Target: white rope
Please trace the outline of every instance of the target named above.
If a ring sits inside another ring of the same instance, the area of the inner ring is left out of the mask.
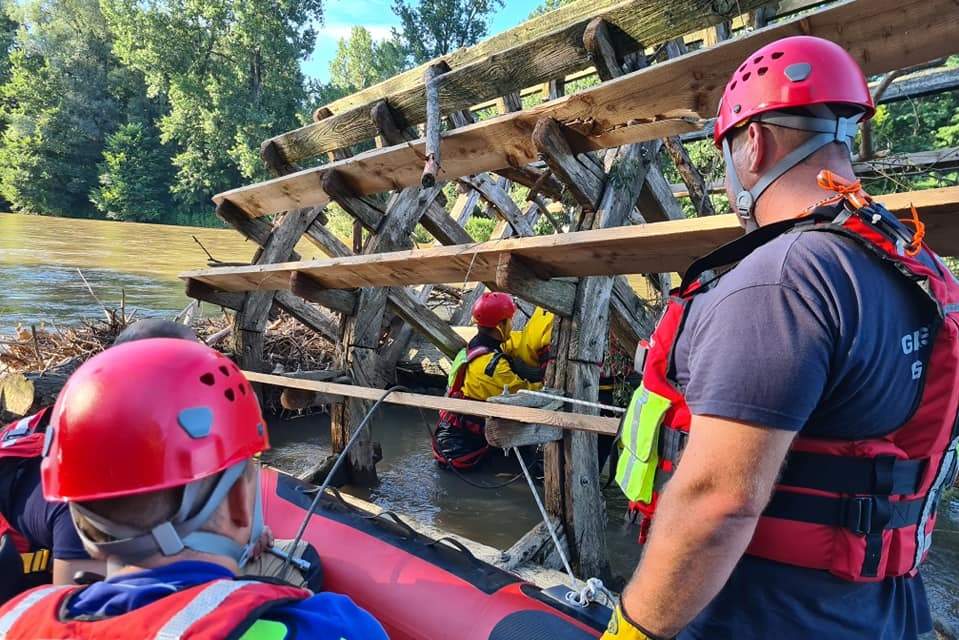
[[[569,561],[555,531],[551,521],[544,507],[536,489],[531,475],[521,454],[518,447],[512,447],[513,451],[517,458],[521,467],[535,501],[545,524],[566,571],[575,585],[576,578],[573,572]]]
[[[601,403],[588,401],[537,391],[525,389],[520,389],[517,393],[554,400],[560,400],[566,403],[586,406],[592,408],[596,408],[620,414],[625,414],[626,410],[620,407]]]

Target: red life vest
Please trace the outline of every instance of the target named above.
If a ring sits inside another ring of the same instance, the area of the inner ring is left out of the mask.
[[[630,505],[649,519],[655,510],[657,494],[679,461],[690,427],[691,415],[682,392],[671,377],[673,349],[682,330],[691,299],[704,290],[701,275],[726,270],[762,244],[783,233],[830,232],[854,239],[866,250],[908,280],[936,316],[928,339],[932,347],[928,364],[921,370],[921,399],[909,420],[885,436],[856,440],[840,440],[799,435],[793,443],[780,481],[758,524],[748,554],[795,566],[824,570],[851,581],[877,581],[889,577],[913,574],[929,549],[939,495],[951,482],[956,470],[959,429],[959,284],[934,253],[924,245],[916,257],[907,256],[908,230],[878,205],[872,204],[855,212],[842,205],[838,217],[821,215],[769,225],[719,249],[692,265],[682,286],[675,290],[649,344],[644,367],[643,386],[672,402],[662,419],[658,444],[659,458],[652,501]]]
[[[86,587],[78,586],[42,586],[19,595],[0,608],[0,637],[5,640],[64,639],[76,640],[114,638],[216,640],[239,637],[258,621],[269,608],[309,598],[313,594],[305,589],[257,581],[221,579],[206,583],[168,595],[154,602],[122,615],[92,620],[64,619],[65,606],[69,598]]]
[[[50,409],[44,409],[36,414],[29,416],[0,428],[0,461],[3,477],[0,477],[0,490],[5,498],[11,494],[16,474],[16,465],[11,464],[8,470],[6,462],[14,462],[18,459],[40,458],[43,451],[46,427],[49,420]],[[27,553],[32,550],[28,542],[7,520],[0,512],[0,536],[10,535],[19,553]]]

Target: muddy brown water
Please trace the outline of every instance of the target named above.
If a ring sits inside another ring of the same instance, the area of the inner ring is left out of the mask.
[[[118,304],[121,289],[125,291],[128,307],[137,308],[140,316],[170,317],[188,303],[176,274],[205,265],[205,255],[191,237],[195,235],[220,261],[247,261],[256,249],[233,231],[0,214],[0,333],[7,333],[19,323],[26,325],[52,321],[67,324],[100,314],[99,304],[93,300],[75,271],[80,267],[99,297],[109,304]],[[476,489],[434,465],[429,452],[426,427],[435,424],[435,413],[406,407],[385,406],[372,422],[375,439],[382,443],[384,458],[378,466],[381,484],[372,490],[347,489],[386,508],[411,515],[422,521],[499,548],[506,548],[540,520],[525,481],[495,490]],[[959,502],[945,503],[932,549],[924,571],[931,604],[939,617],[959,629]],[[289,472],[303,471],[329,452],[329,419],[324,413],[301,417],[276,417],[270,422],[274,449],[268,455],[268,461]],[[624,523],[625,500],[614,486],[605,491],[609,515],[608,542],[614,573],[627,576],[639,558],[635,527]],[[512,477],[513,467],[499,464],[506,470],[478,472],[474,477],[477,482],[494,485]],[[300,253],[310,258],[317,253],[311,246],[300,246]]]

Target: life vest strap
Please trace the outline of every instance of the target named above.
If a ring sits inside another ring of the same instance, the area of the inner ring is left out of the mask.
[[[898,529],[918,524],[922,517],[925,498],[893,502],[882,496],[834,497],[794,493],[777,490],[763,514],[767,517],[779,518],[848,529],[858,535],[880,533],[885,530]]]
[[[919,491],[926,460],[903,460],[890,455],[866,458],[794,451],[789,456],[779,484],[844,494],[897,495],[912,495]]]

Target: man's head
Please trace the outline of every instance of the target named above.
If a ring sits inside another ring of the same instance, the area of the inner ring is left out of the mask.
[[[503,342],[509,339],[512,328],[512,319],[517,309],[514,301],[510,295],[502,292],[485,292],[474,306],[472,312],[473,318],[480,331],[488,334]]]
[[[733,207],[748,229],[754,228],[759,197],[772,185],[804,188],[824,167],[851,177],[850,149],[858,122],[873,116],[874,106],[863,73],[851,56],[836,44],[820,38],[797,36],[779,40],[756,51],[735,72],[724,92],[714,131],[714,139],[726,158],[727,190]],[[779,212],[783,216],[798,215],[799,210]],[[795,203],[800,210],[807,203]],[[769,223],[772,219],[761,219],[759,223]]]
[[[221,558],[226,566],[241,566],[262,529],[257,476],[251,457],[268,448],[267,434],[255,395],[239,369],[226,357],[198,343],[175,339],[147,339],[116,346],[89,360],[70,377],[54,408],[41,467],[45,498],[69,502],[82,539],[97,556],[111,556],[125,564],[158,565],[191,553]]]

